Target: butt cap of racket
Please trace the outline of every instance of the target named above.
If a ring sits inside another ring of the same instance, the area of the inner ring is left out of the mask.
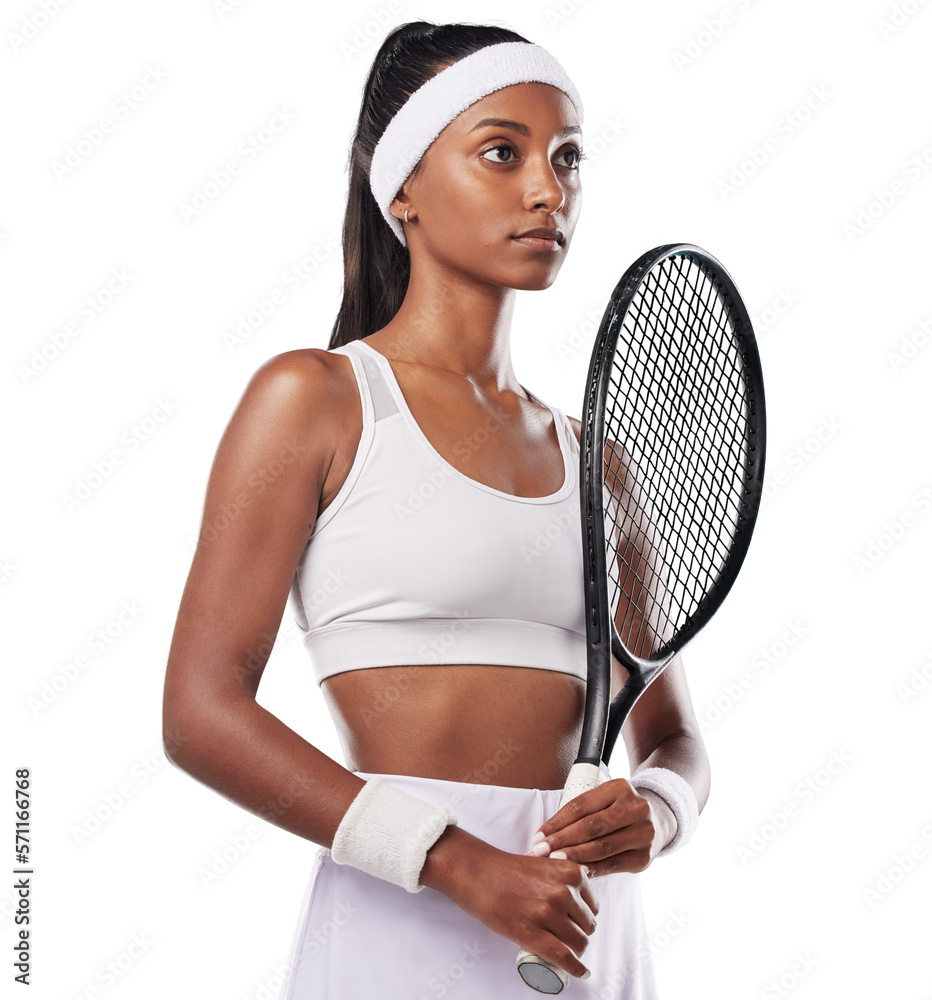
[[[526,950],[521,950],[518,955],[516,966],[522,978],[528,986],[543,994],[558,994],[562,992],[568,983],[568,975],[564,969]]]

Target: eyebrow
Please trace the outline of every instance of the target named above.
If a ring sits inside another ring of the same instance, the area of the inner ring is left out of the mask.
[[[470,133],[480,128],[490,126],[510,129],[519,133],[525,136],[530,136],[530,130],[527,125],[509,120],[497,118],[485,118],[477,122],[469,131]],[[571,125],[566,127],[557,133],[557,138],[561,139],[573,134],[581,134],[581,128],[577,125]]]

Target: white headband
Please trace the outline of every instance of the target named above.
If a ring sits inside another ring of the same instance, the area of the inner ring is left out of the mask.
[[[472,104],[491,92],[521,82],[543,82],[563,90],[574,104],[580,125],[583,121],[583,106],[577,90],[560,64],[547,50],[534,43],[511,41],[490,45],[466,56],[436,74],[413,93],[389,122],[373,153],[369,177],[371,190],[384,218],[403,245],[407,245],[401,222],[389,211],[389,206],[425,151],[446,125]]]

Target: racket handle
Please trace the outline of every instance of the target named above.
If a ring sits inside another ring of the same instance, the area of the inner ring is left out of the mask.
[[[520,975],[527,985],[544,994],[560,994],[568,984],[568,973],[561,967],[526,949],[521,949],[517,955],[516,966]],[[578,795],[590,789],[598,786],[601,780],[600,769],[597,765],[583,762],[575,762],[570,771],[564,789],[559,808]]]

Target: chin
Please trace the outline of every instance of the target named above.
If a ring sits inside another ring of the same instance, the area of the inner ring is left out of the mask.
[[[534,278],[527,278],[510,285],[519,290],[544,290],[550,287],[556,280],[559,273],[559,268],[541,274]]]

